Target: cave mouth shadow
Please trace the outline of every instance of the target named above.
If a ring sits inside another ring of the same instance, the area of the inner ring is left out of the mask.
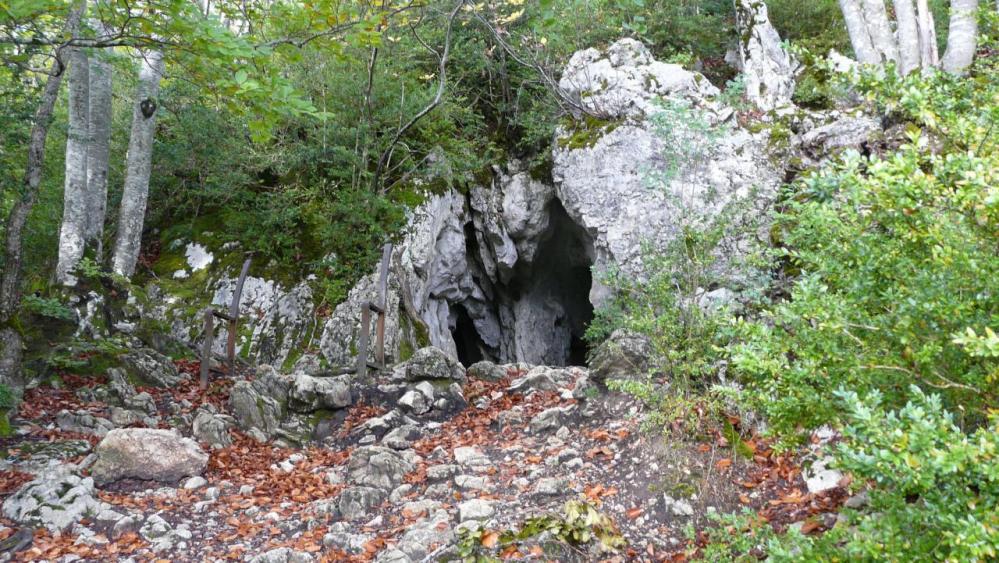
[[[529,333],[509,335],[502,339],[513,342],[513,350],[499,351],[486,345],[477,330],[473,318],[462,303],[451,304],[452,334],[459,361],[466,366],[482,360],[509,362],[519,361],[556,366],[585,366],[589,347],[585,339],[585,332],[594,317],[594,309],[589,296],[593,282],[592,269],[594,254],[592,240],[587,232],[570,218],[561,202],[556,198],[550,203],[548,228],[541,238],[531,264],[518,263],[509,282],[492,286],[493,307],[496,311],[503,302],[515,310],[531,309],[537,322],[529,326]],[[504,330],[524,331],[524,325],[518,322]]]
[[[483,360],[493,360],[484,350],[485,345],[475,327],[473,321],[466,308],[462,304],[452,307],[452,312],[456,317],[454,327],[451,332],[456,348],[459,361],[466,367]]]

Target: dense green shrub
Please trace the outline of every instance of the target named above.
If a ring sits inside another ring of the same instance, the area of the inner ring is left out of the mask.
[[[823,535],[805,536],[793,527],[785,534],[776,534],[769,524],[749,513],[718,518],[720,526],[709,531],[710,542],[700,555],[710,561],[747,560],[745,556],[767,554],[770,561],[995,561],[999,550],[999,419],[968,434],[959,428],[953,416],[943,409],[939,395],[926,395],[917,387],[910,388],[911,401],[895,412],[884,409],[878,391],[862,398],[853,392],[839,392],[837,403],[845,412],[844,441],[837,447],[838,466],[852,475],[856,488],[869,488],[869,504],[856,510],[844,510],[845,519]]]
[[[993,62],[982,61],[978,75],[961,80],[943,74],[905,79],[865,77],[859,86],[887,111],[911,122],[907,142],[890,156],[865,158],[853,153],[802,182],[779,220],[784,246],[775,253],[797,277],[788,299],[777,303],[763,318],[739,323],[743,341],[732,348],[734,364],[748,383],[753,402],[763,409],[779,433],[825,424],[838,416],[831,394],[842,385],[861,394],[880,389],[890,406],[905,404],[912,383],[939,390],[948,409],[962,408],[969,423],[982,423],[984,408],[995,405],[995,359],[973,355],[953,341],[955,334],[999,326],[999,294],[994,289],[999,270],[995,244],[999,233],[999,151],[989,129],[997,111],[993,96],[999,91]]]

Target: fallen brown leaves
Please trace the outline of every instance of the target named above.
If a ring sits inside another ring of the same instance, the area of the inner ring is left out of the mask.
[[[75,544],[76,538],[69,534],[54,535],[42,528],[35,532],[33,547],[21,552],[16,555],[17,561],[56,560],[68,555],[76,556],[80,558],[94,560],[108,560],[109,556],[129,555],[149,545],[140,537],[134,533],[125,534],[116,540],[103,545]]]
[[[0,496],[6,496],[13,493],[25,483],[34,479],[30,474],[14,470],[5,470],[0,472]]]

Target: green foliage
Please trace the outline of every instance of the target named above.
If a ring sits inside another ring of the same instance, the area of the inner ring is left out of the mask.
[[[16,396],[9,387],[0,383],[0,411],[8,411],[16,405],[17,400]]]
[[[574,546],[585,546],[596,540],[600,553],[613,553],[625,546],[625,541],[614,522],[590,503],[574,500],[566,503],[562,514],[550,514],[529,518],[519,530],[508,530],[500,532],[491,532],[483,528],[473,530],[467,528],[461,531],[457,547],[458,556],[463,561],[470,563],[492,563],[500,560],[496,555],[505,548],[518,545],[535,538],[550,541],[560,542]]]
[[[54,319],[73,322],[76,317],[74,312],[60,300],[56,298],[50,298],[38,296],[32,294],[25,297],[23,305],[26,312]]]
[[[837,404],[844,409],[848,423],[836,454],[838,467],[850,473],[861,486],[869,485],[870,505],[860,511],[844,510],[845,520],[821,536],[804,536],[794,529],[783,535],[775,534],[768,524],[748,514],[724,517],[721,526],[709,532],[711,540],[702,556],[713,561],[739,560],[765,552],[771,561],[860,561],[883,560],[927,561],[994,561],[999,553],[999,421],[995,420],[967,435],[943,407],[940,395],[926,395],[916,386],[910,388],[911,401],[895,412],[883,408],[881,394],[876,391],[862,399],[855,392],[839,391]]]
[[[754,402],[764,410],[779,433],[814,427],[838,417],[831,394],[842,385],[861,393],[880,389],[889,405],[898,406],[908,401],[910,383],[940,389],[948,409],[964,408],[969,424],[981,423],[985,408],[995,404],[996,359],[969,354],[952,336],[969,328],[999,326],[999,297],[993,289],[999,268],[995,255],[999,207],[996,184],[999,173],[999,153],[990,132],[997,110],[993,99],[999,89],[991,62],[982,62],[990,77],[980,75],[964,80],[940,74],[903,80],[865,76],[859,84],[880,104],[922,126],[910,128],[908,143],[886,158],[864,158],[854,154],[803,181],[779,221],[785,246],[776,253],[798,277],[787,301],[777,303],[763,319],[739,324],[743,342],[733,347],[734,364],[747,380]],[[930,138],[939,146],[931,151]]]

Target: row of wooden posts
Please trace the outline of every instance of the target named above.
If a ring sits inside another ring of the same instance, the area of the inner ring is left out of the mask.
[[[388,272],[393,245],[387,242],[383,247],[379,271],[376,301],[366,301],[361,306],[361,330],[358,344],[356,365],[341,372],[343,373],[355,373],[363,379],[367,376],[368,369],[380,370],[385,368],[385,325]],[[226,363],[228,373],[231,377],[236,375],[236,340],[242,291],[251,263],[251,258],[247,258],[244,262],[227,311],[222,311],[209,306],[204,313],[204,339],[201,356],[200,377],[200,386],[202,390],[207,389],[213,354],[215,317],[227,322]],[[374,358],[370,358],[369,351],[372,315],[374,314],[375,329]]]

